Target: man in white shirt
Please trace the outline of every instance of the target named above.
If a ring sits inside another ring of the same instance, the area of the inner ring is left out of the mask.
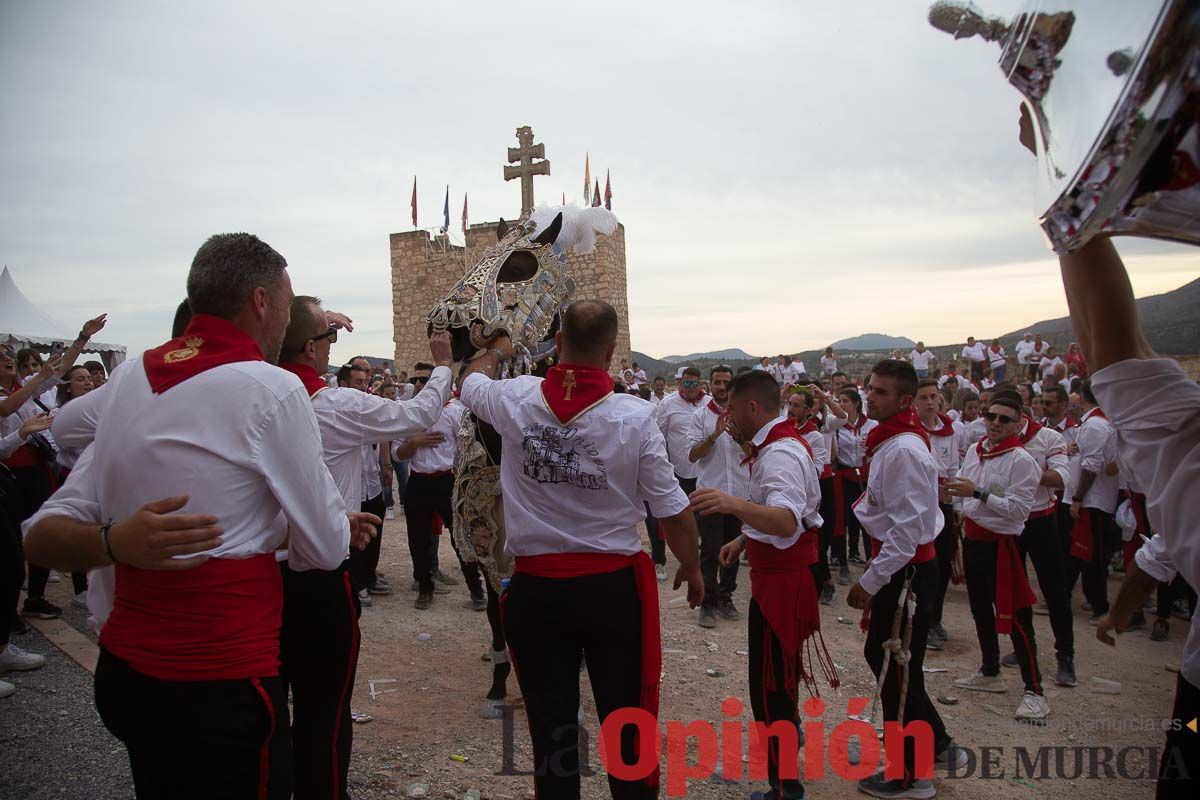
[[[816,635],[817,662],[832,687],[838,687],[836,672],[820,638],[820,618],[812,569],[817,560],[817,530],[822,523],[818,510],[820,495],[810,449],[789,417],[780,414],[780,386],[762,371],[739,374],[732,384],[730,414],[738,431],[756,431],[750,439],[749,498],[737,497],[714,488],[701,488],[691,496],[693,507],[702,515],[733,515],[742,521],[742,535],[721,550],[721,564],[734,565],[744,548],[748,553],[751,571],[751,600],[748,625],[749,655],[749,691],[754,719],[766,725],[797,725],[800,681],[813,693],[817,683],[813,667],[804,656],[808,640]],[[785,758],[794,762],[796,754],[780,746],[780,737],[772,736],[767,743],[767,769],[772,798],[802,798],[805,792],[799,780],[782,777],[780,766]]]
[[[449,530],[453,520],[452,498],[454,481],[453,468],[457,445],[456,435],[461,425],[465,408],[458,399],[450,399],[443,407],[434,424],[424,431],[399,438],[393,446],[392,457],[398,460],[408,459],[410,463],[409,477],[404,499],[404,508],[414,580],[418,583],[418,596],[414,606],[420,611],[432,606],[436,574],[429,548],[437,546],[439,537],[434,531],[434,516],[441,518],[444,528]],[[465,562],[454,548],[471,597],[472,608],[477,611],[485,611],[487,604],[478,564]],[[431,389],[428,385],[418,391],[417,397]]]
[[[352,739],[351,701],[359,652],[361,606],[352,586],[348,558],[334,570],[295,570],[285,561],[281,566],[285,590],[281,645],[284,674],[293,695],[292,739],[295,799],[306,800],[339,796],[347,785]],[[323,458],[347,508],[360,504],[362,462],[365,444],[418,432],[436,420],[450,391],[450,350],[448,333],[434,335],[429,346],[440,365],[432,390],[414,401],[397,402],[349,387],[328,388],[320,377],[328,369],[330,345],[337,341],[338,329],[353,330],[345,316],[325,312],[318,297],[298,296],[293,300],[290,321],[280,353],[281,368],[296,375],[308,390],[321,435]]]
[[[769,362],[769,358],[766,356],[762,356],[758,364],[754,365],[753,369],[757,371],[762,371],[771,372],[771,366]]]
[[[648,503],[680,564],[673,586],[687,585],[690,606],[699,606],[703,596],[695,518],[672,470],[663,438],[652,417],[653,407],[630,395],[614,393],[608,370],[616,345],[619,318],[611,305],[597,301],[576,301],[565,310],[556,340],[561,359],[543,378],[529,376],[492,381],[501,359],[513,354],[508,336],[498,336],[470,366],[461,386],[461,402],[502,437],[501,479],[508,555],[515,557],[515,572],[502,602],[508,646],[524,697],[534,752],[535,790],[540,797],[578,799],[580,791],[577,728],[579,664],[585,658],[601,725],[617,709],[638,707],[657,717],[661,650],[657,589],[652,563],[642,550],[637,527]],[[610,789],[616,797],[656,798],[659,784],[657,766],[636,781],[609,776]],[[626,725],[620,740],[620,756],[625,764],[639,763],[637,729]]]
[[[784,362],[781,372],[784,386],[799,384],[801,377],[806,375],[806,371],[802,362],[795,360],[788,354],[782,357]]]
[[[1059,495],[1069,479],[1070,468],[1065,439],[1060,433],[1025,416],[1018,435],[1022,445],[1038,464],[1041,474],[1029,516],[1017,541],[1023,567],[1027,555],[1033,564],[1054,635],[1057,666],[1055,681],[1060,686],[1071,687],[1076,685],[1074,658],[1073,617],[1067,590],[1068,574],[1057,520]],[[1020,661],[1014,653],[1001,659],[1002,666],[1017,667]],[[996,392],[996,397],[1005,396],[1019,404],[1021,398],[1013,391]]]
[[[749,491],[749,470],[742,462],[747,454],[735,438],[728,407],[729,385],[733,378],[732,368],[718,364],[710,370],[711,398],[693,413],[690,440],[689,460],[697,466],[697,488],[715,489],[737,498],[747,498]],[[727,567],[719,564],[721,549],[739,535],[741,521],[733,514],[710,514],[699,519],[701,569],[705,582],[705,598],[700,611],[699,625],[710,629],[716,626],[716,613],[728,620],[738,620],[740,615],[732,600],[737,583],[738,561]]]
[[[906,670],[905,724],[923,720],[932,729],[935,764],[959,763],[943,721],[926,692],[922,670],[934,596],[939,579],[934,541],[945,524],[938,506],[938,470],[927,436],[912,406],[917,387],[916,371],[908,363],[886,360],[876,365],[870,377],[867,412],[878,424],[867,436],[868,486],[853,509],[870,540],[873,560],[846,597],[849,606],[869,611],[864,656],[876,677],[882,672],[885,642],[893,638],[892,624],[909,573],[916,602],[912,615],[908,662],[902,666],[891,660],[888,671]],[[859,782],[860,790],[877,797],[933,797],[933,783],[915,775],[916,757],[914,743],[907,739],[904,745],[904,779],[887,780],[882,772]],[[900,676],[897,671],[882,682],[881,699],[885,721],[898,721]]]
[[[1033,334],[1030,332],[1025,332],[1021,341],[1017,343],[1015,349],[1018,365],[1018,375],[1028,375],[1029,358],[1033,346]]]
[[[932,453],[938,466],[939,506],[944,522],[934,544],[938,562],[939,580],[931,611],[930,632],[927,643],[928,650],[944,650],[948,635],[943,624],[944,601],[951,577],[952,567],[959,548],[959,535],[954,522],[954,510],[951,497],[945,491],[945,484],[957,476],[961,461],[959,445],[959,426],[947,416],[938,413],[939,391],[935,379],[919,380],[914,406],[922,425],[928,434]]]
[[[633,362],[632,366],[634,374],[635,381],[639,390],[647,383],[647,375],[644,369],[641,368],[638,362]]]
[[[909,353],[909,358],[919,381],[928,378],[933,363],[937,361],[933,352],[926,349],[923,341],[918,341],[913,350]]]
[[[660,405],[666,399],[665,388],[665,379],[661,376],[656,376],[653,380],[653,389],[649,401],[656,406]]]
[[[784,386],[784,369],[790,359],[782,354],[777,356],[776,363],[769,366],[768,371],[777,382]]]
[[[680,487],[686,495],[696,489],[697,466],[688,458],[691,446],[692,415],[708,401],[701,385],[701,374],[696,367],[682,368],[678,384],[678,391],[664,399],[653,411],[657,425],[665,440],[669,459]],[[660,533],[657,537],[651,536],[652,556],[655,563],[657,576],[660,581],[666,580],[666,561],[665,544]]]
[[[391,587],[377,575],[380,552],[382,529],[381,525],[365,550],[350,552],[350,573],[362,607],[373,606],[372,594],[389,595],[392,591]],[[359,509],[363,512],[382,519],[386,511],[383,494],[379,441],[371,441],[360,444],[361,457],[358,461],[359,467]],[[351,389],[370,395],[371,368],[365,358],[360,355],[338,369],[336,388]]]
[[[1027,372],[1028,380],[1033,381],[1039,379],[1041,361],[1047,352],[1049,347],[1048,343],[1044,342],[1041,333],[1035,335],[1027,350]]]
[[[970,381],[975,382],[982,381],[986,367],[988,363],[988,358],[985,346],[981,343],[976,341],[975,337],[969,336],[961,354],[962,358],[969,366]]]
[[[839,369],[836,356],[832,347],[827,347],[824,354],[820,360],[822,371],[822,375],[831,376]]]
[[[1081,575],[1084,597],[1091,607],[1091,622],[1095,623],[1108,612],[1107,580],[1109,562],[1120,540],[1113,516],[1117,507],[1118,477],[1109,474],[1108,465],[1117,460],[1117,433],[1098,405],[1089,380],[1085,379],[1080,386],[1078,400],[1082,415],[1075,437],[1078,453],[1071,460],[1070,513],[1074,521],[1071,533],[1071,564],[1069,587],[1071,592]]]
[[[1023,424],[1021,399],[1011,393],[996,393],[984,415],[988,425],[987,438],[968,450],[958,477],[945,485],[951,496],[962,498],[965,527],[963,562],[970,605],[981,650],[982,664],[972,676],[954,681],[956,687],[968,690],[1003,693],[1007,689],[1001,673],[998,633],[1010,634],[1025,687],[1023,697],[1015,712],[1016,720],[1044,722],[1049,711],[1042,687],[1031,608],[1036,599],[1021,565],[1016,540],[1023,530],[1043,473],[1034,458],[1022,447],[1018,433]]]
[[[274,367],[289,319],[292,292],[283,257],[255,237],[243,233],[214,236],[199,249],[188,277],[188,297],[194,316],[185,334],[118,367],[101,393],[97,437],[68,479],[61,503],[53,497],[30,522],[25,543],[31,559],[70,570],[116,563],[115,605],[102,630],[96,677],[97,707],[106,726],[126,745],[138,794],[192,798],[247,796],[288,798],[292,793],[286,703],[279,673],[279,638],[283,592],[274,552],[287,540],[292,568],[332,570],[344,562],[352,534],[359,538],[368,519],[347,509],[322,458],[320,434],[307,391],[296,377]],[[189,510],[179,521],[208,538],[200,566],[168,575],[127,565],[106,520],[134,517],[147,511]]]

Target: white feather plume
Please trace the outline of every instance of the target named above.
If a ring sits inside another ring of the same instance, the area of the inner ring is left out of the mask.
[[[597,234],[611,235],[616,229],[618,220],[612,212],[602,207],[556,206],[541,204],[533,213],[531,217],[538,233],[551,224],[560,212],[563,217],[562,226],[555,243],[554,249],[565,253],[588,254],[594,251]]]

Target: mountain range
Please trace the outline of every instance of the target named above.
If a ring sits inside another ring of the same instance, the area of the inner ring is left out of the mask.
[[[1136,300],[1141,324],[1151,347],[1160,354],[1178,356],[1200,354],[1200,278],[1172,291]],[[680,364],[692,364],[704,371],[719,363],[728,363],[735,367],[757,363],[757,358],[739,349],[733,348],[687,356],[670,356],[660,361],[637,351],[631,355],[650,376],[661,375],[671,380]],[[911,339],[875,333],[869,333],[834,342],[833,346],[847,366],[860,360],[881,355],[898,347],[906,353],[915,344]],[[1040,335],[1064,352],[1067,346],[1074,338],[1069,317],[1043,320],[1000,336],[1001,342],[1010,353],[1026,331]],[[948,343],[931,347],[937,354],[941,363],[958,358],[963,343]],[[794,353],[814,374],[819,368],[822,349]],[[990,341],[990,337],[983,337],[982,341]]]

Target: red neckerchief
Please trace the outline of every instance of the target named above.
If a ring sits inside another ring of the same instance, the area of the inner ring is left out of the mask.
[[[230,363],[265,360],[257,341],[229,321],[209,314],[195,314],[183,335],[143,354],[143,363],[152,391],[156,394],[161,394],[174,386],[207,370]]]
[[[808,417],[803,424],[795,423],[794,425],[796,433],[802,437],[809,433],[817,432],[818,430],[811,417]]]
[[[938,417],[942,424],[940,428],[933,430],[925,427],[922,422],[922,427],[932,436],[946,437],[953,436],[955,433],[953,426],[953,420],[944,414],[939,414]]]
[[[857,436],[859,432],[864,426],[868,418],[865,413],[860,411],[856,423],[846,422],[843,427],[853,433]]]
[[[549,369],[541,385],[541,391],[545,404],[562,425],[566,425],[613,393],[613,382],[606,370],[590,366],[561,363]]]
[[[695,401],[689,401],[683,394],[682,390],[677,392],[677,396],[682,400],[694,406],[698,406],[700,402],[704,400],[708,395],[702,391]]]
[[[790,438],[799,441],[812,458],[812,446],[807,442],[796,428],[793,420],[789,418],[781,421],[773,426],[769,431],[761,445],[750,443],[750,454],[743,459],[741,463],[752,465],[762,450],[772,443],[781,439]]]
[[[915,433],[930,449],[930,441],[928,433],[920,422],[915,410],[910,407],[895,414],[887,419],[881,421],[867,434],[866,445],[868,459],[885,442],[894,436],[906,433]]]
[[[1064,415],[1063,419],[1057,424],[1051,424],[1048,422],[1048,418],[1044,418],[1042,423],[1044,427],[1049,427],[1061,433],[1066,431],[1076,426],[1076,424],[1068,415]]]
[[[329,388],[327,383],[322,380],[313,366],[290,362],[278,364],[280,368],[294,374],[299,377],[311,398],[321,390]]]
[[[1026,415],[1027,426],[1026,431],[1020,437],[1020,443],[1024,445],[1031,441],[1044,426],[1038,423],[1030,417]]]
[[[725,413],[725,410],[720,408],[716,403],[714,399],[710,399],[707,408],[713,413],[719,416]]]
[[[1083,415],[1080,422],[1082,424],[1091,418],[1096,417],[1106,420],[1109,420],[1100,407],[1096,407]]]
[[[977,444],[977,453],[980,460],[985,460],[997,457],[1011,450],[1017,449],[1022,447],[1022,443],[1020,438],[1015,434],[1008,437],[990,449],[985,449],[985,445],[987,441],[986,437]]]

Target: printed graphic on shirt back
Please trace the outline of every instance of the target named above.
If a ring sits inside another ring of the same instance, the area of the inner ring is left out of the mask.
[[[562,428],[535,424],[523,428],[524,474],[540,483],[565,483],[579,488],[600,491],[608,490],[607,469],[594,443],[579,436],[578,428],[572,427]]]

